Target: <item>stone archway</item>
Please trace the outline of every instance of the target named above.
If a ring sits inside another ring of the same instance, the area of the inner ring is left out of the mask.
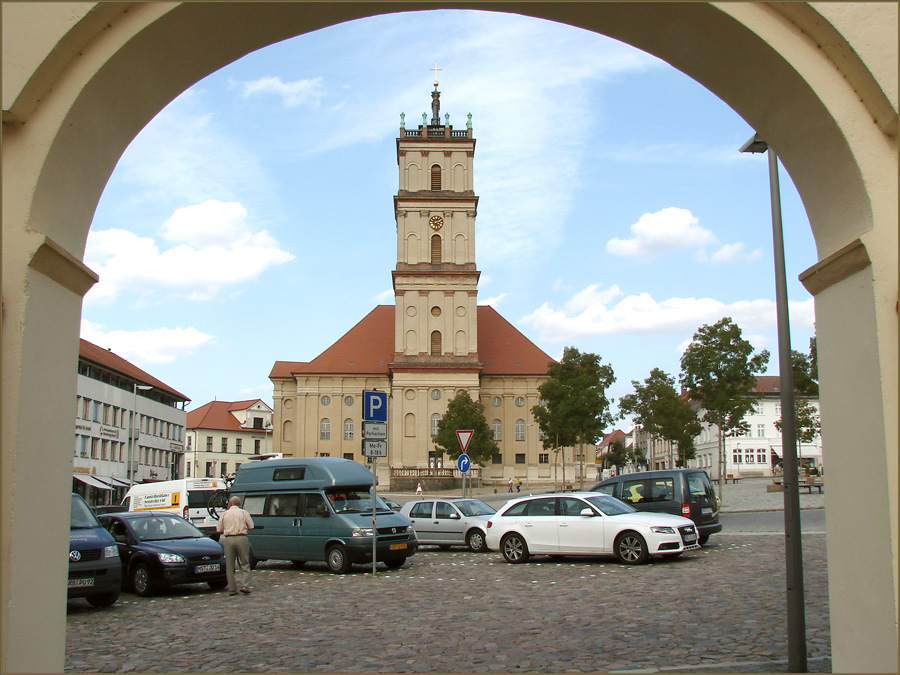
[[[823,421],[831,480],[829,487],[829,566],[834,670],[890,670],[897,664],[897,597],[897,6],[891,3],[832,4],[551,2],[519,5],[515,11],[584,28],[627,42],[668,62],[712,90],[764,136],[790,173],[807,209],[820,260],[804,281],[816,297]],[[153,116],[184,89],[216,69],[256,49],[325,26],[378,13],[444,7],[452,3],[235,3],[3,3],[3,252],[2,607],[3,668],[11,672],[62,670],[66,613],[43,587],[63,583],[68,454],[51,450],[69,447],[81,298],[96,278],[81,262],[91,218],[105,183],[127,144]],[[866,560],[848,545],[850,532],[869,543]],[[863,483],[867,490],[866,519],[860,520],[856,493]],[[508,4],[483,2],[465,8],[510,11]]]

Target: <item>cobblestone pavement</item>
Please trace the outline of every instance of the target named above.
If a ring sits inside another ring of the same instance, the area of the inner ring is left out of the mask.
[[[466,550],[423,547],[398,571],[357,565],[349,575],[331,575],[323,563],[310,563],[299,569],[282,562],[262,562],[254,574],[252,595],[231,597],[226,592],[212,592],[203,585],[182,586],[167,594],[145,599],[124,592],[114,607],[98,611],[80,599],[68,602],[66,672],[228,672],[421,672],[481,673],[538,672],[787,672],[784,536],[723,534],[713,536],[708,545],[674,560],[627,567],[607,558],[535,558],[523,565],[507,565],[497,553],[474,554]],[[809,672],[831,672],[825,535],[811,534],[803,535]]]

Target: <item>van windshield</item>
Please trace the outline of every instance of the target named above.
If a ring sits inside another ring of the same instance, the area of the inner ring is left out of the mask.
[[[368,490],[340,488],[325,491],[327,497],[334,511],[338,513],[345,512],[371,512],[373,508],[372,496]],[[378,497],[376,503],[376,510],[388,511],[392,510]]]
[[[71,502],[70,529],[87,529],[100,527],[100,524],[95,515],[83,500],[77,495],[73,493]]]

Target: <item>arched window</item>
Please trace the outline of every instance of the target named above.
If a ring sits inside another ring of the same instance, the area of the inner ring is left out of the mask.
[[[415,437],[415,415],[411,413],[407,413],[404,419],[404,436],[409,437]]]
[[[433,356],[440,356],[442,353],[442,345],[441,334],[438,330],[431,333],[431,349],[430,354]]]
[[[352,418],[348,418],[344,420],[343,431],[343,438],[348,441],[354,439],[354,422]]]
[[[441,415],[435,412],[431,417],[430,424],[430,433],[433,438],[438,434],[438,425],[441,419]]]
[[[493,440],[498,441],[502,441],[502,423],[498,418],[492,421]]]
[[[320,440],[325,441],[330,440],[330,420],[327,418],[323,418],[320,423]]]
[[[293,422],[290,420],[286,420],[283,425],[282,440],[283,443],[293,443]]]
[[[431,264],[440,264],[442,261],[442,241],[440,235],[434,234],[431,239]]]
[[[525,439],[526,429],[524,420],[520,419],[515,421],[515,441],[524,441]]]
[[[436,164],[431,167],[431,191],[441,191],[441,167]]]

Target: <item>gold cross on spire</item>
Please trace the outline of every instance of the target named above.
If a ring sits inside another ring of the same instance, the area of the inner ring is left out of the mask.
[[[434,86],[437,87],[438,85],[437,75],[438,71],[442,71],[442,69],[437,67],[437,62],[435,62],[435,66],[431,70],[435,71],[435,77]]]

